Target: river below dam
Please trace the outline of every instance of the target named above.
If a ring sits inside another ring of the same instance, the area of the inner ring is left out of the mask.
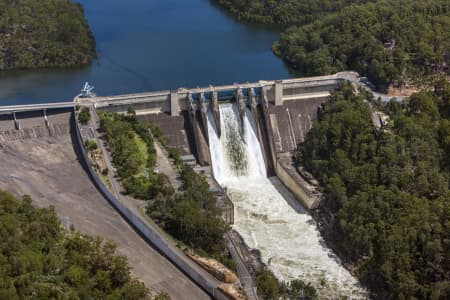
[[[292,74],[283,62],[271,52],[271,43],[278,39],[279,30],[275,28],[247,25],[238,22],[207,0],[98,0],[94,1],[78,0],[84,6],[86,16],[96,39],[98,58],[90,65],[82,68],[0,72],[0,105],[29,104],[72,100],[86,80],[95,86],[95,92],[100,95],[110,95],[169,89],[290,78]],[[298,278],[313,284],[319,291],[321,298],[335,299],[343,296],[352,299],[365,298],[365,293],[332,252],[325,247],[314,220],[292,198],[276,178],[267,178],[262,152],[255,131],[251,113],[247,110],[241,121],[234,105],[220,105],[222,136],[218,138],[212,118],[208,119],[210,148],[215,178],[228,192],[235,206],[235,222],[233,226],[242,236],[248,245],[261,251],[262,259],[280,280],[287,281]]]
[[[242,24],[226,14],[208,0],[77,0],[84,6],[85,14],[96,40],[98,59],[88,66],[82,68],[0,72],[0,105],[27,104],[68,101],[78,94],[84,82],[88,81],[95,86],[95,92],[100,95],[108,95],[202,86],[230,84],[236,82],[251,82],[262,80],[282,79],[291,77],[286,65],[271,52],[271,44],[278,39],[279,30],[273,28]]]
[[[260,250],[263,261],[280,281],[289,281],[299,279],[311,284],[317,289],[321,299],[365,299],[367,294],[365,290],[361,288],[358,282],[342,265],[338,258],[325,245],[314,220],[295,200],[277,178],[266,178],[266,172],[265,165],[259,142],[255,133],[255,127],[252,115],[247,108],[242,120],[236,104],[220,104],[221,135],[219,138],[211,112],[208,117],[208,127],[211,157],[214,175],[221,186],[225,187],[235,207],[235,221],[233,228],[238,231],[249,246]]]

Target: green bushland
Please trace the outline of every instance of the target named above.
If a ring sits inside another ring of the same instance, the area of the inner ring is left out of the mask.
[[[32,206],[31,197],[25,196],[19,200],[10,194],[0,190],[0,299],[131,299],[145,299],[148,295],[148,291],[144,284],[131,276],[127,258],[115,255],[116,247],[114,243],[82,234],[72,229],[68,231],[62,226],[53,208],[36,208]]]
[[[148,204],[146,211],[148,215],[170,234],[185,245],[194,250],[197,254],[215,258],[231,269],[236,271],[236,265],[229,252],[227,251],[224,239],[224,234],[231,228],[222,220],[220,211],[217,207],[215,194],[209,190],[209,185],[204,177],[196,173],[191,167],[184,165],[180,157],[178,150],[169,146],[168,140],[164,135],[160,127],[150,122],[149,125],[154,136],[165,149],[179,171],[181,179],[183,183],[183,192],[164,198],[160,197],[155,199]]]
[[[449,72],[450,52],[450,2],[445,0],[419,1],[405,0],[395,1],[381,0],[374,3],[350,6],[337,13],[306,26],[291,28],[281,35],[280,41],[273,45],[274,52],[288,62],[292,66],[307,75],[329,74],[344,70],[355,70],[368,76],[372,82],[380,88],[386,89],[391,84],[400,86],[412,79],[420,83],[429,76],[441,72]],[[385,43],[395,42],[395,48],[391,49]]]
[[[84,106],[79,110],[78,115],[78,121],[82,124],[86,125],[90,120],[91,116],[89,107]]]
[[[371,123],[371,110],[365,98],[371,99],[366,93],[355,94],[350,85],[345,85],[330,98],[319,115],[319,120],[308,134],[304,143],[300,144],[296,156],[297,164],[305,166],[320,182],[326,197],[319,209],[324,224],[328,224],[326,231],[328,238],[344,259],[350,260],[356,267],[361,281],[369,287],[375,299],[448,299],[450,295],[450,193],[449,189],[450,165],[450,83],[443,79],[435,82],[433,91],[414,94],[407,103],[392,102],[377,105],[391,118],[388,127],[377,131]]]
[[[315,289],[312,285],[301,280],[294,280],[287,284],[285,283],[280,283],[271,271],[267,270],[263,270],[256,275],[256,281],[257,289],[259,296],[263,299],[273,300],[284,299],[314,300],[318,299],[317,293]]]
[[[171,299],[170,295],[166,292],[163,291],[163,292],[158,293],[154,298],[154,300],[169,300]]]
[[[92,151],[97,150],[98,148],[97,142],[94,140],[86,140],[85,142],[85,146],[86,148],[89,152]]]
[[[183,181],[184,189],[183,193],[177,194],[170,198],[158,199],[150,203],[147,209],[147,213],[170,234],[191,248],[201,253],[205,252],[209,254],[213,254],[220,253],[225,246],[223,236],[229,228],[220,217],[220,213],[216,206],[216,199],[214,194],[209,191],[209,185],[204,177],[196,173],[188,166],[184,166],[181,173],[181,177]]]
[[[94,38],[85,18],[83,9],[81,5],[68,0],[0,0],[0,70],[41,68],[46,67],[68,67],[89,64],[96,55]]]
[[[217,208],[215,195],[209,191],[209,186],[204,177],[197,174],[189,167],[182,164],[177,150],[170,148],[159,127],[150,122],[142,123],[138,122],[133,110],[129,109],[127,115],[100,112],[100,127],[105,133],[119,177],[126,192],[138,199],[148,200],[146,212],[155,222],[176,239],[182,242],[187,246],[202,255],[216,258],[228,266],[234,269],[234,263],[226,250],[224,236],[229,227],[221,218],[220,212]],[[184,192],[176,194],[167,176],[161,173],[153,174],[156,161],[156,151],[154,145],[154,138],[158,139],[169,152],[169,156],[173,158],[179,169],[184,186]]]
[[[224,237],[225,233],[229,230],[229,226],[222,220],[220,211],[216,205],[216,195],[210,191],[209,185],[204,177],[196,173],[191,167],[184,165],[180,174],[183,182],[184,192],[175,194],[170,197],[158,197],[149,202],[146,211],[149,216],[160,226],[171,235],[178,240],[200,255],[205,256],[212,257],[220,261],[232,269],[235,269],[235,264],[226,249]]]
[[[345,70],[354,70],[367,77],[382,90],[391,85],[401,86],[407,83],[421,84],[428,82],[430,76],[436,73],[449,73],[450,53],[450,2],[446,0],[428,0],[422,1],[406,0],[392,1],[386,0],[358,1],[286,0],[282,1],[262,0],[251,1],[239,0],[219,0],[218,2],[240,18],[252,21],[293,25],[282,33],[279,41],[273,44],[272,48],[274,53],[282,58],[292,67],[304,75],[323,75]],[[391,50],[388,44],[395,40],[395,47]]]
[[[111,151],[113,161],[117,170],[118,175],[126,192],[135,198],[147,200],[155,198],[156,196],[165,197],[171,196],[174,192],[166,175],[153,173],[156,161],[156,152],[153,137],[149,125],[140,123],[136,119],[134,114],[121,115],[110,113],[100,112],[100,129],[106,134],[106,138]]]

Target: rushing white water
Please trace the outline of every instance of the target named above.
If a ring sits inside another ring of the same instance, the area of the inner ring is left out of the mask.
[[[340,263],[338,258],[325,246],[314,221],[294,199],[276,178],[267,179],[265,165],[260,145],[256,135],[255,124],[252,115],[248,109],[243,117],[244,129],[241,134],[242,123],[238,108],[235,104],[220,105],[221,132],[222,136],[218,137],[212,113],[208,113],[208,129],[211,157],[214,176],[220,185],[227,188],[228,193],[235,206],[235,223],[232,227],[239,232],[250,247],[260,249],[263,260],[281,281],[290,281],[294,279],[301,279],[314,285],[323,299],[336,299],[343,296],[352,299],[364,299],[366,294],[357,281]]]

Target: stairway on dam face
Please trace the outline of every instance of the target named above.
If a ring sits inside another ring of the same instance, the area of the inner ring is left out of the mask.
[[[210,299],[205,293],[165,258],[146,243],[121,217],[107,202],[92,183],[80,161],[79,146],[76,141],[72,113],[65,112],[49,116],[55,125],[70,129],[61,135],[24,138],[0,142],[0,188],[7,190],[20,197],[26,193],[33,198],[33,204],[39,207],[46,207],[53,205],[63,224],[68,227],[73,224],[77,230],[93,235],[98,235],[106,239],[115,241],[118,245],[117,253],[127,257],[133,273],[149,287],[158,290],[165,290],[171,295],[172,299]],[[26,124],[42,124],[42,118],[35,119],[29,118]],[[0,130],[8,128],[8,120],[0,120]]]

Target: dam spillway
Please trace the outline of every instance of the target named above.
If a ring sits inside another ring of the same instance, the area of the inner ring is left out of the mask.
[[[212,168],[214,176],[219,184],[226,189],[235,207],[234,223],[233,228],[241,234],[249,247],[259,249],[261,253],[262,260],[281,281],[288,281],[299,279],[310,283],[316,288],[323,299],[334,299],[345,297],[352,299],[364,299],[366,294],[357,281],[341,264],[338,259],[324,244],[314,220],[292,197],[289,193],[276,178],[266,178],[266,169],[261,147],[255,131],[256,121],[247,107],[242,117],[236,103],[220,104],[220,123],[221,133],[220,137],[211,110],[208,114],[208,130]]]
[[[281,281],[301,279],[314,285],[318,290],[321,299],[349,298],[356,299],[364,298],[365,294],[356,281],[341,265],[337,257],[325,247],[314,221],[301,205],[310,210],[317,208],[321,199],[320,193],[316,194],[316,184],[293,165],[292,156],[297,146],[304,138],[319,114],[322,104],[326,102],[330,93],[344,82],[357,83],[345,73],[321,77],[292,79],[190,89],[180,88],[176,90],[90,98],[86,99],[77,97],[71,103],[31,105],[0,107],[0,125],[7,130],[0,136],[0,141],[42,136],[40,132],[33,129],[28,135],[29,127],[35,127],[26,116],[29,111],[39,115],[38,123],[52,128],[54,121],[48,110],[79,106],[92,106],[97,110],[127,114],[132,107],[140,122],[151,122],[159,126],[166,139],[168,146],[178,150],[183,160],[190,164],[195,161],[197,171],[207,175],[215,193],[219,190],[217,182],[226,189],[235,207],[222,191],[217,203],[224,208],[224,219],[240,232],[248,245],[261,251],[263,260]],[[210,178],[212,169],[216,180]],[[226,197],[226,205],[219,201]]]

